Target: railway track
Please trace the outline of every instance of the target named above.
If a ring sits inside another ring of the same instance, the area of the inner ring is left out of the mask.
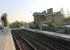
[[[11,31],[13,35],[16,40],[17,41],[20,37],[22,41],[23,40],[25,41],[25,44],[30,44],[26,46],[29,48],[32,48],[32,50],[70,50],[70,41],[66,41],[66,40],[55,37],[54,37],[47,35],[35,32],[33,32],[26,30],[23,29],[19,30],[13,30]],[[22,42],[22,43],[23,43],[24,42]],[[19,46],[19,45],[18,44],[18,46]],[[20,46],[20,48],[21,48],[21,47]]]
[[[16,49],[17,50],[34,50],[32,46],[28,43],[18,34],[17,35],[15,31],[11,31],[13,38]]]

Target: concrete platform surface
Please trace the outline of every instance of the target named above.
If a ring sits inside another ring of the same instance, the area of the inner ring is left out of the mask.
[[[0,50],[16,50],[14,44],[11,33],[10,29],[6,27],[5,29],[0,30]]]

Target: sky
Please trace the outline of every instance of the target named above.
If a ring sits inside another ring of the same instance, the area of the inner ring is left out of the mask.
[[[59,11],[61,9],[59,8],[64,8],[64,12],[66,13],[67,11],[67,7],[70,12],[70,5],[69,7],[70,3],[70,0],[0,0],[0,17],[3,13],[7,13],[8,17],[7,15],[8,19],[8,20],[10,23],[16,21],[16,20],[21,21],[28,22],[26,23],[33,21],[34,20],[33,17],[33,13],[36,12],[41,12],[45,10],[47,11],[48,8],[53,8],[55,12],[56,11]]]

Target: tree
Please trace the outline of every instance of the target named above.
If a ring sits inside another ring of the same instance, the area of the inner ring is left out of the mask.
[[[12,23],[8,26],[11,28],[18,28],[22,26],[23,26],[23,22],[20,22],[16,21]]]
[[[5,27],[9,26],[8,25],[7,14],[5,13],[4,14],[3,13],[1,17],[2,25]]]
[[[49,31],[54,31],[54,26],[53,25],[49,23],[48,26]]]

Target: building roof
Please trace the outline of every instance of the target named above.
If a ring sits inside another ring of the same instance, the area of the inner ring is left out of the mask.
[[[44,12],[34,12],[33,16],[41,15],[45,16],[54,15],[61,15],[61,11],[60,11],[49,13],[47,12],[46,14],[46,11],[42,11]]]
[[[36,12],[32,15],[34,16],[39,15],[45,15],[43,16],[47,15],[46,11],[42,11],[44,12]]]

